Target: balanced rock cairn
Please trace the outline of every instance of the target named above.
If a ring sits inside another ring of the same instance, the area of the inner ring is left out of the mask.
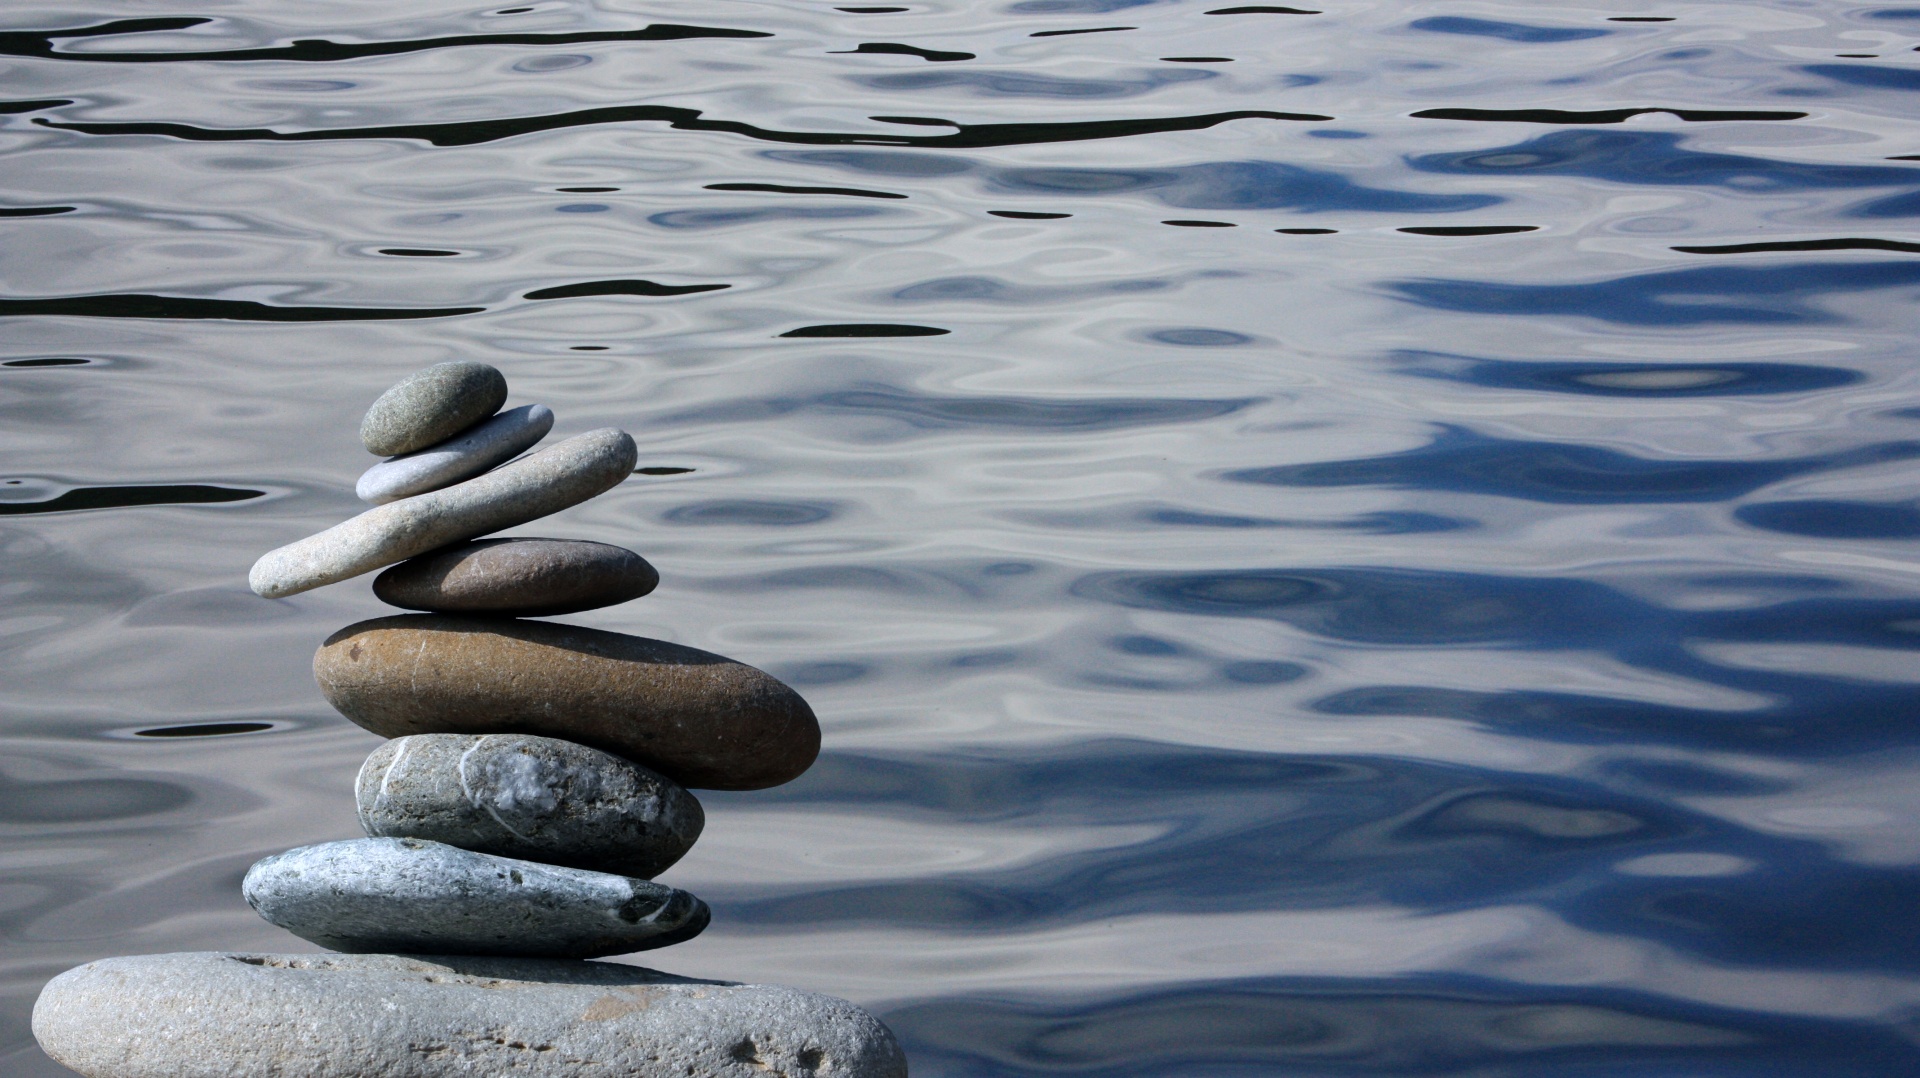
[[[784,987],[692,980],[633,966],[583,960],[682,943],[706,927],[710,911],[696,896],[650,880],[685,854],[703,830],[702,808],[687,787],[751,791],[793,780],[815,760],[821,735],[813,712],[794,691],[761,671],[714,654],[655,640],[522,618],[584,611],[643,597],[659,582],[640,555],[601,543],[533,538],[479,539],[586,501],[622,482],[636,466],[636,443],[619,429],[592,430],[516,460],[550,431],[555,417],[540,404],[500,411],[508,389],[498,369],[466,361],[433,366],[402,381],[373,403],[360,432],[369,451],[392,457],[368,470],[356,490],[377,508],[260,558],[249,577],[255,593],[284,597],[389,566],[372,584],[380,600],[418,613],[360,621],[325,640],[313,667],[327,701],[358,725],[392,739],[371,753],[355,783],[359,818],[368,837],[300,847],[255,863],[242,884],[246,901],[268,921],[339,954],[192,953],[100,959],[48,983],[34,1008],[33,1031],[48,1055],[89,1078],[436,1078],[450,1075],[905,1078],[907,1063],[887,1028],[851,1003]]]

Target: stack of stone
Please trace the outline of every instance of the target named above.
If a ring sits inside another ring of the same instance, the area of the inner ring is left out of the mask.
[[[247,902],[271,923],[341,954],[312,956],[208,953],[99,960],[55,978],[35,1005],[34,1032],[50,1056],[90,1078],[280,1075],[290,1078],[407,1078],[504,1073],[532,1076],[805,1075],[900,1078],[906,1062],[885,1026],[848,1002],[780,987],[689,980],[641,968],[583,960],[681,943],[708,925],[709,908],[692,894],[651,881],[693,846],[704,820],[691,788],[757,790],[796,778],[818,755],[819,727],[805,701],[770,675],[724,657],[671,643],[525,618],[596,609],[648,594],[659,577],[639,554],[602,543],[533,538],[479,539],[595,497],[632,474],[638,451],[621,430],[593,430],[514,461],[552,428],[554,415],[540,404],[501,411],[508,389],[499,371],[480,363],[446,363],[415,373],[375,401],[360,430],[368,450],[392,458],[370,468],[356,488],[376,509],[260,558],[249,580],[260,596],[284,597],[391,565],[372,585],[380,600],[422,613],[365,620],[334,633],[315,655],[314,673],[330,703],[357,724],[391,739],[369,756],[355,785],[364,838],[300,847],[257,862],[242,883]]]

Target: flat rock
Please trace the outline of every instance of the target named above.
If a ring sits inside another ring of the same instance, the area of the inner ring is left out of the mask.
[[[445,440],[495,413],[507,399],[508,390],[505,378],[498,369],[483,363],[462,361],[437,364],[408,376],[381,395],[365,414],[359,433],[368,451],[381,456],[409,453]]]
[[[33,1011],[32,1030],[44,1050],[59,1063],[89,1078],[469,1078],[502,1075],[535,1078],[907,1078],[907,1063],[893,1036],[879,1020],[844,1000],[778,986],[698,981],[614,963],[381,955],[283,955],[211,952],[107,958],[62,973],[43,989]]]
[[[355,784],[359,818],[368,836],[427,839],[479,852],[650,879],[678,860],[697,841],[705,821],[700,804],[687,790],[636,764],[574,742],[527,735],[424,734],[398,738],[378,747],[364,762]]]
[[[376,464],[362,475],[356,486],[356,495],[364,501],[380,504],[431,491],[471,478],[515,457],[543,439],[553,426],[554,414],[544,405],[534,404],[504,411],[445,441]]]
[[[555,623],[440,615],[400,615],[356,623],[331,635],[314,656],[314,674],[330,704],[353,721],[385,737],[425,733],[531,733],[583,743],[640,763],[685,787],[746,790],[778,785],[800,775],[818,754],[820,731],[812,711],[798,694],[766,673],[719,655],[663,641]]]
[[[668,946],[694,937],[707,926],[709,908],[690,893],[640,879],[494,856],[418,839],[366,838],[304,846],[262,859],[249,869],[241,887],[247,903],[266,920],[304,939],[338,951],[501,955],[534,957],[591,958]]]
[[[638,450],[630,436],[616,428],[602,428],[571,438],[485,474],[445,488],[376,507],[330,529],[266,553],[253,565],[248,579],[254,593],[277,599],[344,580],[432,550],[544,517],[612,489],[631,474]]]
[[[374,594],[388,604],[410,609],[460,613],[483,613],[509,617],[558,615],[619,604],[651,593],[660,581],[657,571],[640,555],[617,546],[595,542],[534,538],[483,540],[433,551],[385,570],[373,583]]]

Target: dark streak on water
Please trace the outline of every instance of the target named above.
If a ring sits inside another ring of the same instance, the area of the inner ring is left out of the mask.
[[[913,56],[933,62],[953,62],[976,59],[976,54],[965,52],[933,50],[897,43],[886,43],[863,43],[852,50],[843,50],[835,54],[872,54]]]
[[[1431,236],[1480,236],[1510,234],[1537,231],[1539,226],[1517,225],[1490,225],[1486,226],[1405,226],[1397,228],[1398,232]]]
[[[401,139],[422,141],[437,146],[469,146],[551,130],[601,124],[662,122],[677,130],[724,132],[772,142],[814,145],[865,145],[967,149],[1135,137],[1155,133],[1204,129],[1241,119],[1321,121],[1332,117],[1314,114],[1245,110],[1153,119],[954,125],[958,130],[946,135],[919,136],[771,130],[743,122],[701,119],[701,110],[663,106],[613,106],[549,115],[477,121],[284,132],[266,128],[218,129],[166,122],[62,122],[33,118],[39,126],[94,135],[151,135],[201,142],[279,141],[290,142]]]
[[[50,500],[25,502],[0,500],[0,516],[55,513],[155,505],[216,504],[250,500],[266,496],[266,491],[208,485],[152,485],[148,486],[102,486],[80,487],[65,491]]]
[[[55,45],[62,40],[186,29],[213,21],[204,17],[128,19],[69,30],[0,32],[0,54],[93,63],[155,63],[265,61],[335,62],[453,48],[484,46],[546,46],[600,43],[682,40],[704,38],[761,38],[773,36],[764,32],[658,23],[635,30],[548,34],[475,34],[413,40],[369,42],[339,42],[305,38],[284,46],[203,51],[169,50],[151,52],[59,51]]]
[[[1773,252],[1797,252],[1843,250],[1878,250],[1920,253],[1920,242],[1902,241],[1872,238],[1829,238],[1824,239],[1789,241],[1760,241],[1745,243],[1714,245],[1683,245],[1671,247],[1674,251],[1699,254],[1735,254]]]
[[[40,100],[24,100],[0,101],[0,114],[14,114],[55,108],[75,103],[70,99],[44,99]]]
[[[784,332],[778,336],[788,338],[855,338],[935,336],[951,333],[948,329],[907,324],[851,323],[847,324],[827,324],[802,327]]]
[[[253,301],[138,294],[38,298],[0,298],[0,316],[63,316],[142,319],[193,319],[286,322],[364,321],[453,317],[483,311],[484,307],[426,308],[414,309],[317,306],[280,306]]]
[[[135,731],[136,736],[154,738],[210,737],[261,732],[273,729],[272,723],[240,722],[236,723],[204,723],[151,728]]]
[[[1796,111],[1722,110],[1704,110],[1663,107],[1650,107],[1576,111],[1537,108],[1517,109],[1493,109],[1456,107],[1425,109],[1410,113],[1416,118],[1495,122],[1510,122],[1577,125],[1618,124],[1641,115],[1667,114],[1688,122],[1763,121],[1787,121],[1807,118],[1808,113]]]
[[[706,184],[703,189],[726,191],[750,191],[778,193],[833,195],[887,199],[904,199],[910,197],[903,194],[854,188],[786,185],[765,183],[737,183]]]
[[[722,283],[683,285],[665,285],[646,280],[631,279],[588,282],[538,289],[526,293],[524,299],[542,300],[602,296],[623,295],[658,297],[686,295],[725,289],[732,286]]]

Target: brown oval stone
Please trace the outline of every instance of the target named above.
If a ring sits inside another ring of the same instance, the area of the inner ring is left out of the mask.
[[[332,634],[315,655],[314,674],[328,702],[354,722],[387,738],[422,733],[527,733],[575,741],[628,758],[688,787],[741,790],[775,787],[800,775],[815,760],[820,744],[819,726],[808,704],[790,688],[758,669],[698,649],[646,638],[554,623],[440,615],[401,615],[360,622]]]
[[[568,614],[622,603],[649,594],[659,583],[658,573],[642,556],[620,547],[595,542],[534,538],[502,538],[465,543],[427,553],[389,568],[375,579],[372,590],[383,601],[402,608],[455,613],[481,613],[512,617]]]

